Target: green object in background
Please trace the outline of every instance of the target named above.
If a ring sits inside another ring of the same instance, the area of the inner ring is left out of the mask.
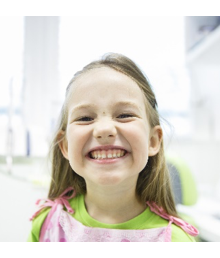
[[[196,183],[192,173],[188,165],[181,158],[172,156],[167,156],[168,167],[170,171],[174,194],[179,194],[174,192],[181,191],[180,196],[181,194],[181,197],[178,203],[188,206],[196,204],[198,199],[198,193]],[[178,188],[175,187],[173,183],[175,181],[175,177],[179,177],[180,184],[179,184]]]
[[[167,163],[171,178],[172,189],[174,194],[175,200],[176,205],[180,204],[184,206],[191,206],[196,204],[198,199],[198,192],[195,179],[194,178],[190,168],[183,159],[177,156],[166,156]],[[180,218],[199,229],[197,225],[195,220],[190,215],[183,213],[179,213]],[[198,242],[202,241],[201,240],[199,236],[198,236],[194,239]]]

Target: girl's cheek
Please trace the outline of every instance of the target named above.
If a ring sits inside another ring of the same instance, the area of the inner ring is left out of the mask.
[[[90,140],[91,133],[85,128],[81,127],[76,127],[78,128],[72,128],[70,129],[68,134],[69,138],[68,139],[69,147],[73,150],[78,152],[79,155],[83,150],[85,146]]]
[[[147,126],[143,124],[138,124],[140,125],[134,124],[136,125],[131,125],[127,127],[124,131],[129,135],[136,138],[140,138],[140,135],[147,135],[149,134],[149,130]]]
[[[136,130],[134,127],[130,134],[130,138],[133,144],[138,148],[145,148],[143,147],[148,146],[149,140],[149,131],[144,127],[143,126],[142,130]]]
[[[74,139],[76,140],[86,134],[86,132],[85,128],[78,126],[70,126],[67,131],[67,135],[68,134],[70,139],[76,138]]]

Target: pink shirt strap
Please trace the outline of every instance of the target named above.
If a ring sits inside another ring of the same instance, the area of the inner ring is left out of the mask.
[[[52,210],[55,211],[58,204],[62,204],[66,208],[69,213],[73,214],[74,212],[74,211],[69,204],[68,199],[69,199],[73,198],[76,194],[76,193],[72,187],[70,187],[66,189],[58,198],[53,201],[49,199],[41,199],[37,200],[36,205],[39,205],[39,206],[38,210],[34,213],[30,219],[31,220],[33,220],[44,208],[48,207],[52,207]],[[72,195],[70,196],[66,196],[66,195],[69,191],[73,191]],[[44,203],[40,205],[41,200]]]
[[[170,221],[170,222],[175,224],[182,228],[185,232],[192,236],[197,236],[199,233],[199,231],[193,226],[179,218],[177,218],[167,214],[162,207],[157,206],[156,203],[152,202],[147,202],[147,205],[150,207],[151,211],[164,218]]]

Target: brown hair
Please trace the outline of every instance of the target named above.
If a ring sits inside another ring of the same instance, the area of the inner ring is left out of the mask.
[[[126,75],[136,82],[137,84],[143,92],[146,99],[146,106],[151,128],[155,127],[156,125],[160,125],[160,120],[158,112],[156,99],[149,82],[147,78],[133,61],[123,55],[112,53],[103,56],[100,60],[92,62],[83,68],[82,71],[77,72],[72,79],[69,84],[66,91],[66,99],[61,111],[58,127],[55,133],[55,136],[51,146],[52,168],[52,178],[48,196],[51,199],[55,199],[67,188],[72,186],[78,194],[84,194],[86,191],[86,185],[84,179],[73,171],[68,160],[64,158],[59,147],[59,142],[64,140],[67,123],[67,107],[71,86],[76,79],[90,70],[95,68],[108,67],[120,72]],[[160,150],[155,156],[149,157],[148,163],[140,173],[137,183],[136,192],[140,199],[145,202],[147,201],[154,202],[159,206],[163,207],[167,213],[173,216],[177,216],[174,200],[170,185],[169,172],[167,168],[164,153],[163,141],[162,139]],[[60,133],[61,129],[65,134],[60,138]]]

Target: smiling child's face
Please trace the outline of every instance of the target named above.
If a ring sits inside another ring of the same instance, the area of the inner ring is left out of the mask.
[[[126,186],[136,184],[138,176],[147,163],[149,156],[153,156],[159,151],[161,130],[159,126],[151,129],[148,121],[143,93],[137,84],[127,76],[110,68],[104,67],[94,69],[82,75],[73,83],[68,104],[68,119],[65,139],[60,145],[61,150],[65,158],[69,160],[71,166],[74,171],[85,179],[87,186],[100,187],[108,185],[115,186]]]

